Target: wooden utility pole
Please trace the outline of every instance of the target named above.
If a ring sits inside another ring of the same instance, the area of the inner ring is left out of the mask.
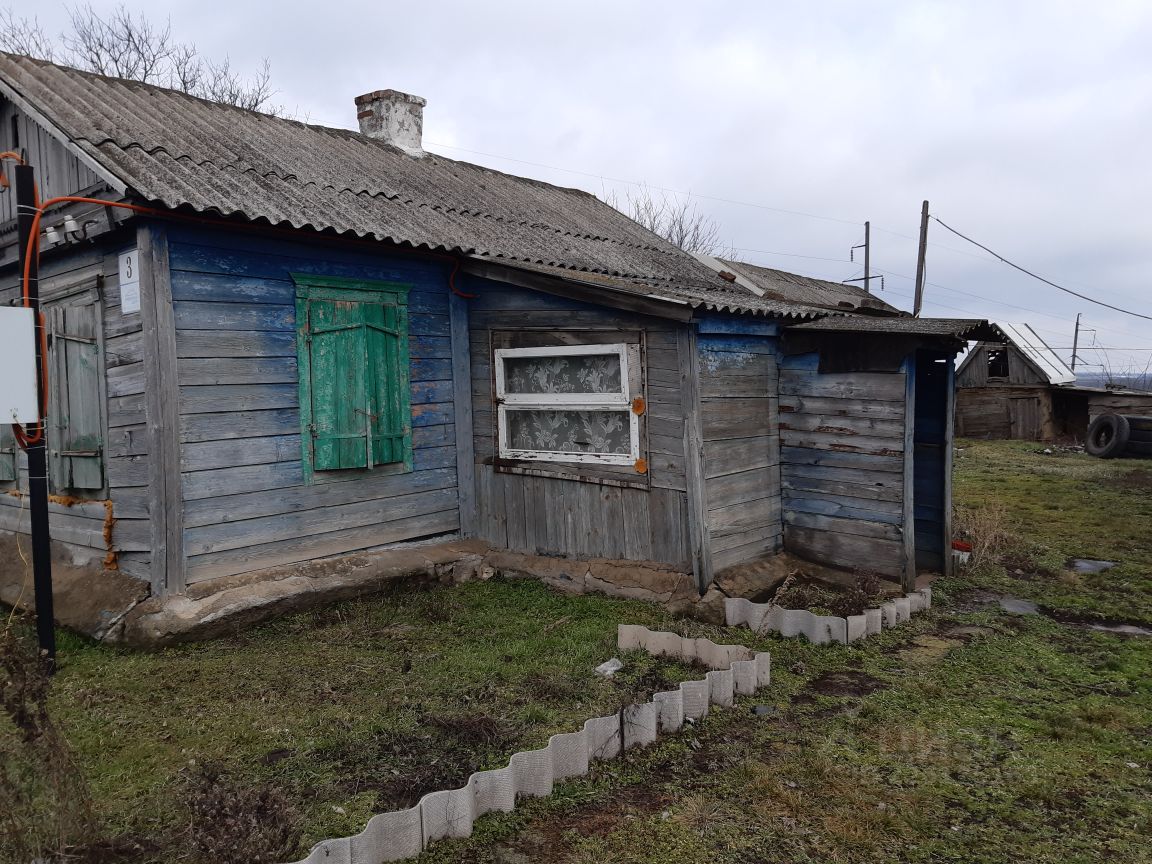
[[[929,213],[929,202],[925,200],[922,206],[918,256],[916,274],[914,307],[913,316],[919,317],[922,305],[925,275],[927,236]]]
[[[864,239],[864,288],[867,293],[870,289],[870,221],[864,223],[865,230]]]
[[[1077,360],[1078,338],[1080,327],[1080,321],[1082,313],[1078,313],[1076,318],[1071,360],[1071,370],[1074,374],[1076,368]]]
[[[26,305],[32,309],[35,323],[35,351],[37,382],[38,440],[26,447],[28,469],[34,593],[36,610],[36,625],[39,647],[51,670],[55,669],[56,652],[48,502],[46,419],[43,415],[46,388],[43,325],[40,307],[38,280],[38,256],[36,248],[30,248],[33,222],[37,209],[33,170],[31,166],[20,165],[15,168],[15,180],[20,274],[28,273]]]

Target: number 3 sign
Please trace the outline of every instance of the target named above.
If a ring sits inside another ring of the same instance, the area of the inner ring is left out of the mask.
[[[122,253],[119,257],[119,283],[121,298],[121,314],[127,314],[139,312],[141,307],[138,256],[136,248]]]

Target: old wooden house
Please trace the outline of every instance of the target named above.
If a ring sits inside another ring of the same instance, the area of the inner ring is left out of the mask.
[[[956,435],[963,437],[1049,441],[1060,439],[1084,441],[1091,420],[1106,412],[1145,414],[1152,412],[1152,393],[1079,386],[1075,373],[1029,325],[999,322],[993,326],[998,332],[997,338],[979,342],[962,359],[957,370]]]
[[[205,597],[285,569],[321,578],[324,565],[349,553],[468,538],[535,556],[643,561],[682,573],[701,592],[718,571],[787,549],[830,565],[867,568],[904,581],[948,565],[953,359],[968,338],[988,338],[983,321],[910,319],[857,288],[685,254],[588,194],[424,153],[420,136],[423,100],[389,90],[356,99],[361,131],[325,128],[209,103],[173,91],[84,73],[17,56],[0,55],[0,145],[22,152],[38,170],[42,199],[68,195],[142,205],[147,212],[128,212],[88,201],[47,205],[41,256],[42,291],[50,319],[52,530],[60,554],[62,591],[82,606],[105,584],[129,580],[155,604]],[[0,541],[27,530],[22,456],[8,437],[0,449]],[[12,195],[0,195],[0,302],[18,302]],[[8,603],[19,595],[20,568],[7,565],[2,590]]]

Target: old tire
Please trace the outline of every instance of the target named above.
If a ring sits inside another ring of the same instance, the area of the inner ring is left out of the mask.
[[[1149,431],[1133,428],[1130,423],[1129,440],[1129,446],[1138,443],[1152,443],[1152,431]]]
[[[1123,416],[1114,414],[1105,414],[1096,418],[1089,427],[1086,442],[1086,451],[1093,456],[1106,459],[1120,457],[1128,445],[1130,434],[1129,424]]]
[[[1152,443],[1140,442],[1130,442],[1125,450],[1124,455],[1131,458],[1152,459]]]

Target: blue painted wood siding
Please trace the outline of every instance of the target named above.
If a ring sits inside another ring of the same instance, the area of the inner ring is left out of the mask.
[[[782,358],[780,370],[780,425],[785,549],[833,566],[869,569],[897,579],[904,570],[904,457],[906,378],[904,372],[889,373],[857,372],[831,374],[818,372],[818,357],[815,353]]]
[[[714,572],[779,551],[782,544],[779,417],[776,323],[765,320],[717,316],[701,320],[697,343],[708,533]]]
[[[383,256],[314,245],[173,227],[170,234],[170,265],[175,317],[181,427],[184,534],[188,583],[457,531],[459,524],[446,272],[441,264],[400,256]],[[302,459],[295,331],[295,288],[290,272],[407,283],[413,286],[409,298],[413,471],[397,465],[365,470],[318,472],[311,483],[305,481]]]

